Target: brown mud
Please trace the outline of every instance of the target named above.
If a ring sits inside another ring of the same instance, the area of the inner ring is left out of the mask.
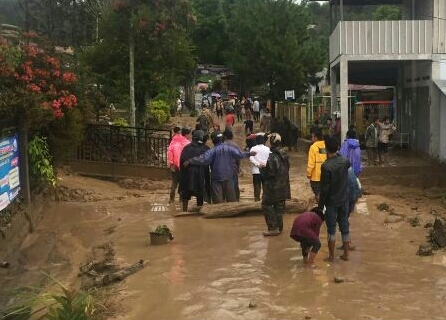
[[[288,236],[296,212],[286,213],[284,232],[278,237],[264,238],[262,233],[265,229],[264,219],[261,215],[214,219],[205,219],[199,216],[173,217],[174,213],[180,213],[180,203],[168,204],[169,181],[150,181],[132,178],[119,183],[60,173],[58,182],[60,186],[59,202],[50,203],[44,209],[43,219],[14,253],[0,257],[10,263],[9,268],[0,269],[0,308],[15,298],[10,291],[28,285],[45,286],[48,282],[47,274],[67,285],[80,285],[79,268],[90,256],[93,248],[108,243],[113,244],[116,262],[123,266],[141,260],[146,261],[146,266],[121,282],[115,301],[119,306],[114,319],[421,319],[444,319],[446,310],[446,251],[438,250],[429,256],[416,255],[420,244],[424,244],[429,231],[425,226],[433,223],[436,217],[446,218],[445,199],[446,190],[434,179],[428,179],[416,170],[408,171],[406,166],[426,166],[425,160],[404,150],[391,150],[391,171],[366,170],[361,180],[365,193],[358,203],[356,212],[350,218],[352,242],[357,249],[350,254],[350,261],[342,261],[338,256],[332,264],[324,262],[327,252],[325,226],[320,230],[323,246],[316,259],[316,268],[307,268],[303,265],[298,245]],[[305,174],[306,150],[290,152],[292,197],[308,201],[313,197]],[[153,246],[149,245],[149,233],[159,224],[166,224],[173,232],[174,240],[165,245]],[[240,184],[242,201],[253,201],[249,164],[245,159]],[[195,119],[184,117],[173,120],[191,125]],[[235,129],[236,136],[241,137],[242,128],[239,122]],[[244,140],[239,137],[238,144],[244,146]]]

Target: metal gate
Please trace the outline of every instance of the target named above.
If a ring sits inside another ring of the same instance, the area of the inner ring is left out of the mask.
[[[297,126],[302,132],[306,132],[307,122],[306,111],[308,107],[304,104],[293,103],[283,102],[277,102],[275,110],[275,118],[281,120],[286,117]]]
[[[377,118],[382,119],[387,116],[391,119],[394,119],[393,112],[393,101],[361,101],[363,102],[358,102],[352,106],[353,110],[349,110],[349,117],[350,115],[349,123],[355,125],[357,133],[360,135],[364,135],[367,127],[373,120],[376,116]]]
[[[73,158],[75,160],[106,163],[134,164],[160,167],[167,167],[167,149],[171,136],[171,131],[145,128],[129,127],[95,124],[88,124],[84,140],[74,153]]]

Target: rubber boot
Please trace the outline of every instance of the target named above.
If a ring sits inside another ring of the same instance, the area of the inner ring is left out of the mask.
[[[272,230],[276,229],[275,222],[276,221],[273,221],[274,210],[272,206],[264,205],[262,205],[264,216],[268,231],[272,231]]]
[[[279,202],[275,207],[275,211],[277,220],[277,224],[280,232],[284,231],[283,230],[283,217],[285,209],[285,202],[283,201],[284,202]]]
[[[182,208],[183,212],[187,212],[188,208],[188,201],[184,200],[182,202]]]
[[[349,260],[350,242],[351,241],[344,241],[343,244],[343,249],[344,253],[340,257],[342,260],[347,261]]]

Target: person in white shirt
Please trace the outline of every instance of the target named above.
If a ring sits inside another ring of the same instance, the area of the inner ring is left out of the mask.
[[[260,120],[260,104],[257,98],[256,97],[253,103],[253,113],[254,121],[257,122]]]
[[[182,116],[182,101],[179,97],[177,100],[177,101],[176,105],[177,103],[176,112],[177,116]]]
[[[259,167],[263,167],[266,165],[270,152],[270,148],[264,144],[267,139],[267,135],[264,133],[257,133],[255,138],[257,144],[250,149],[251,153],[255,151],[255,156],[250,156],[249,159],[252,165],[253,184],[254,190],[254,201],[260,201],[260,195],[263,188],[263,179],[259,169]]]
[[[379,127],[378,134],[378,153],[379,163],[382,164],[386,165],[389,163],[388,158],[388,154],[389,138],[391,134],[395,131],[396,131],[396,127],[392,122],[391,124],[390,120],[388,116],[384,117],[382,122],[378,122]]]

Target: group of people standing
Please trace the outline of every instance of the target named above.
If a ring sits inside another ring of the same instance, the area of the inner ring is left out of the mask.
[[[314,200],[317,205],[305,214],[298,217],[294,223],[290,236],[301,244],[304,261],[314,266],[314,259],[321,246],[319,239],[319,231],[324,220],[327,228],[327,236],[329,255],[325,260],[331,262],[335,258],[336,228],[338,224],[342,239],[342,246],[343,254],[339,257],[343,260],[349,260],[349,251],[355,248],[351,244],[350,238],[349,217],[354,211],[356,202],[362,194],[361,187],[358,177],[362,171],[360,144],[353,126],[347,131],[345,140],[340,144],[339,135],[336,129],[336,124],[332,125],[333,130],[329,130],[327,135],[323,135],[321,128],[316,124],[310,129],[312,142],[308,152],[308,157],[306,174],[314,195]],[[340,117],[335,120],[340,126]]]
[[[367,161],[369,166],[379,164],[384,165],[388,164],[388,157],[389,137],[396,129],[395,125],[391,123],[389,117],[385,116],[381,122],[378,117],[374,117],[372,121],[366,130],[365,135],[365,139],[367,155]]]
[[[191,128],[185,127],[179,130],[176,126],[171,142],[168,147],[167,155],[172,177],[171,181],[170,202],[174,202],[177,188],[182,204],[183,211],[187,211],[188,207],[188,202],[194,195],[197,199],[197,206],[202,206],[205,201],[209,203],[233,202],[239,200],[238,182],[239,160],[250,156],[249,152],[243,152],[237,147],[230,143],[232,136],[232,131],[213,131],[210,137],[214,146],[211,148],[206,144],[209,138],[209,134],[201,129],[197,129],[191,132]]]
[[[183,206],[183,211],[187,211],[188,202],[194,195],[197,199],[197,206],[202,206],[204,202],[212,203],[233,202],[241,200],[238,185],[241,158],[250,158],[254,201],[261,201],[267,228],[263,236],[277,236],[283,232],[283,218],[286,200],[291,198],[289,173],[290,164],[282,136],[278,132],[268,133],[261,132],[248,134],[246,138],[247,146],[243,152],[233,141],[233,131],[228,127],[222,132],[214,126],[210,134],[208,115],[204,111],[197,120],[197,126],[193,132],[188,127],[174,127],[174,135],[168,149],[168,159],[172,174],[172,185],[169,201],[173,202],[177,185]],[[304,262],[313,266],[316,255],[322,246],[318,237],[324,220],[327,228],[328,256],[325,260],[331,262],[335,257],[336,227],[338,226],[341,234],[343,254],[339,257],[345,261],[349,260],[349,252],[354,248],[351,244],[349,218],[361,194],[361,186],[358,178],[363,170],[359,140],[353,126],[347,131],[345,140],[341,143],[335,128],[324,136],[321,129],[317,126],[311,129],[312,144],[309,149],[306,173],[317,206],[296,217],[289,236],[300,243]],[[389,135],[395,130],[393,125],[385,118],[382,123],[376,120],[367,128],[366,137],[367,148],[377,148],[378,152],[385,150]],[[208,147],[206,143],[210,136],[214,147]],[[369,161],[375,158],[369,155]],[[340,118],[335,121],[340,125]]]
[[[168,159],[172,178],[170,196],[170,203],[174,202],[177,188],[184,212],[188,210],[188,203],[192,196],[197,197],[197,206],[202,206],[204,202],[211,203],[234,202],[240,200],[240,194],[238,180],[241,159],[248,158],[251,164],[254,194],[254,201],[261,201],[267,227],[264,236],[277,236],[283,231],[283,216],[285,208],[285,201],[291,197],[289,175],[289,164],[288,155],[282,145],[282,137],[277,133],[262,133],[250,134],[247,138],[247,147],[242,151],[233,140],[233,131],[227,128],[222,132],[214,125],[212,130],[203,130],[209,121],[205,120],[206,114],[202,113],[197,120],[197,128],[192,131],[187,127],[175,127],[173,136],[168,148]],[[213,145],[210,149],[207,145],[207,141],[210,137]]]
[[[341,232],[343,254],[339,257],[344,260],[349,260],[349,251],[355,248],[351,245],[349,219],[350,214],[354,212],[356,202],[362,194],[361,185],[358,178],[363,169],[361,161],[361,147],[354,126],[350,126],[344,141],[340,144],[340,118],[338,117],[334,125],[331,120],[327,121],[329,128],[328,134],[324,136],[317,122],[310,130],[312,141],[308,154],[307,173],[317,206],[296,218],[290,236],[301,244],[303,260],[313,266],[315,257],[321,246],[319,239],[319,231],[324,220],[327,227],[329,256],[325,260],[330,262],[334,260],[336,224]],[[366,130],[365,136],[368,164],[387,163],[389,136],[397,129],[388,117],[384,117],[381,123],[376,117]]]

